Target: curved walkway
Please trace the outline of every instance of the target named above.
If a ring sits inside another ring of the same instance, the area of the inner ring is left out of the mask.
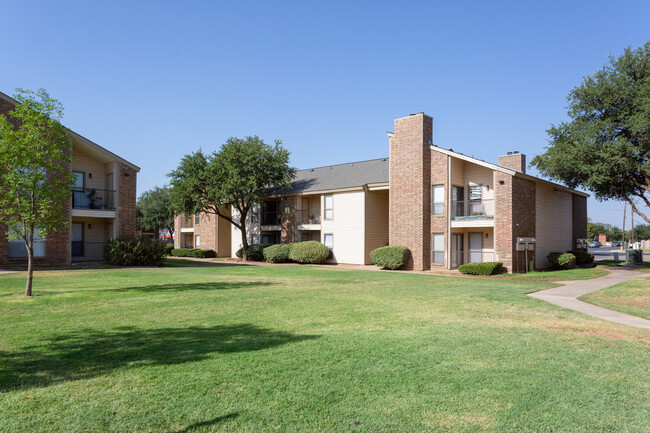
[[[638,272],[623,270],[616,270],[605,276],[589,280],[584,280],[565,282],[561,282],[562,286],[528,294],[528,296],[543,300],[558,306],[576,311],[595,317],[614,322],[640,328],[650,329],[650,320],[618,312],[600,307],[576,299],[588,293],[594,292],[641,276]]]

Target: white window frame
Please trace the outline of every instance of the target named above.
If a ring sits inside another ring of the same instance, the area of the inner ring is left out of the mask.
[[[194,225],[196,225],[200,224],[200,213],[195,213],[194,218]]]
[[[195,235],[194,238],[194,248],[196,249],[200,249],[200,235]]]
[[[325,235],[324,233],[323,242],[325,246],[327,246],[330,251],[333,251],[333,240],[334,238],[333,233],[326,233]],[[328,238],[329,236],[331,241],[330,244],[329,246],[327,240]]]
[[[444,197],[445,196],[444,185],[432,185],[432,215],[444,215],[445,202]],[[436,201],[436,190],[441,191],[442,198],[441,196],[441,201]]]
[[[251,218],[251,222],[256,224],[259,220],[259,207],[258,205],[254,205],[252,208]]]
[[[333,220],[333,194],[326,194],[328,195],[324,195],[324,219],[327,220]],[[330,200],[330,206],[328,209],[328,197]]]
[[[439,264],[444,264],[444,258],[445,254],[444,245],[444,233],[432,233],[431,243],[432,247],[432,258],[431,256],[432,263]],[[441,244],[442,250],[435,250],[436,244],[436,237],[441,237],[442,246]],[[441,260],[436,260],[437,257],[443,259]]]
[[[481,201],[483,197],[482,186],[483,185],[469,185],[468,198],[469,201]]]
[[[257,234],[252,234],[251,241],[252,241],[252,245],[255,245],[260,243],[259,235]]]

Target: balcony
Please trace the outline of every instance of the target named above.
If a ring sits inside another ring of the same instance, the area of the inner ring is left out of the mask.
[[[452,227],[473,226],[492,226],[494,218],[494,200],[490,199],[480,200],[458,201],[452,202],[452,210],[451,215],[452,223]]]
[[[281,214],[274,211],[265,211],[261,213],[261,225],[268,227],[277,227],[281,226]]]
[[[306,210],[295,210],[296,219],[296,223],[300,225],[316,225],[320,226],[321,222],[321,217],[317,214],[312,211]]]
[[[194,226],[193,222],[194,220],[194,216],[189,217],[191,218],[186,218],[186,216],[181,214],[179,223],[180,227],[180,231],[181,233],[194,232]]]
[[[91,188],[84,189],[86,190],[73,189],[72,200],[72,205],[73,209],[86,209],[109,210],[115,210],[115,191]]]

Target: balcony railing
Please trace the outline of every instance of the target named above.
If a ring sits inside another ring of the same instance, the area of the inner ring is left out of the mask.
[[[84,189],[73,189],[72,194],[72,207],[76,209],[88,209],[111,210],[115,210],[115,191],[91,188]]]
[[[98,261],[104,261],[104,248],[109,242],[94,242],[72,241],[71,244],[71,262]]]
[[[452,251],[451,255],[452,261],[452,268],[456,268],[463,264],[470,263],[493,262],[495,259],[495,255],[493,251],[477,250],[471,250],[469,251]]]
[[[272,212],[266,211],[268,212],[262,212],[262,225],[267,226],[274,226],[281,225],[281,214],[280,214],[276,212]]]
[[[494,200],[490,199],[486,199],[484,200],[456,201],[452,203],[452,219],[457,220],[494,219]]]
[[[300,224],[320,224],[321,220],[320,215],[314,213],[308,210],[296,210],[296,222]]]

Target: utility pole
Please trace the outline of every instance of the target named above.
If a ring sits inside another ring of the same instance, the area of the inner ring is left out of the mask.
[[[634,211],[632,207],[631,209],[631,247],[633,247],[634,239]]]
[[[624,202],[623,224],[622,233],[622,241],[621,250],[624,250],[625,246],[625,227],[626,209],[626,202]]]

